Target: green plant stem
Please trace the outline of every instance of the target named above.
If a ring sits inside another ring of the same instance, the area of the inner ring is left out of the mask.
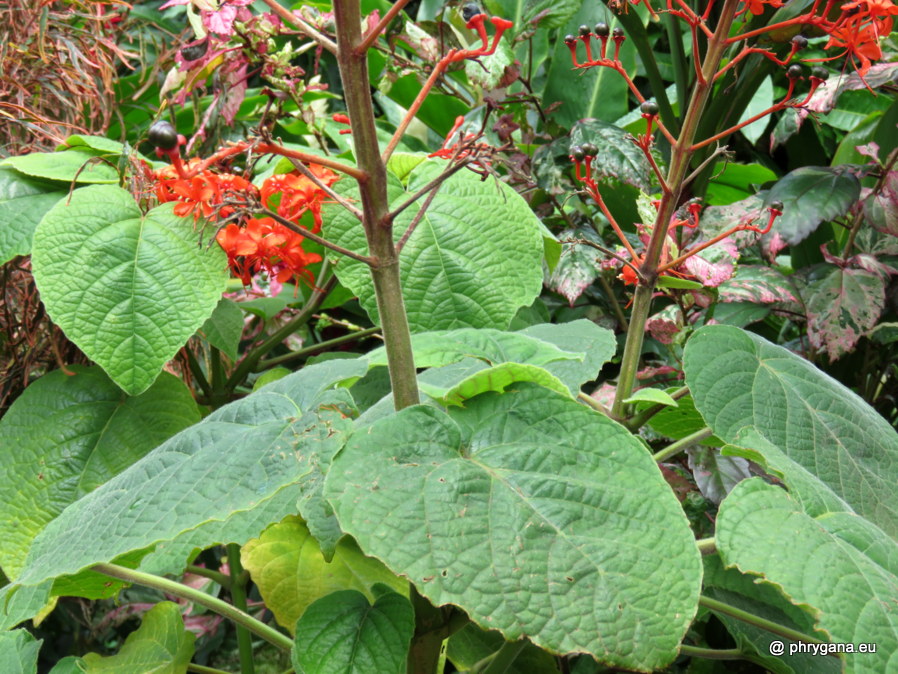
[[[677,98],[682,113],[687,94],[689,83],[689,70],[687,66],[687,57],[683,45],[681,32],[678,18],[666,13],[662,19],[666,30],[671,51],[671,55],[674,67],[674,77],[677,94]]]
[[[671,406],[662,404],[656,404],[634,415],[623,422],[626,427],[632,431],[638,430],[642,426],[652,417],[658,413]],[[689,393],[689,388],[684,386],[671,393],[671,397],[675,400],[678,400]]]
[[[205,397],[210,397],[211,393],[211,387],[206,377],[188,344],[184,347],[189,369],[197,384]]]
[[[360,7],[357,0],[335,0],[333,7],[337,30],[337,57],[348,115],[350,119],[356,159],[359,167],[368,177],[359,184],[364,226],[370,255],[373,259],[371,271],[385,344],[395,407],[399,409],[419,403],[419,396],[410,333],[401,287],[398,255],[393,240],[393,223],[389,208],[386,167],[380,153],[377,139],[366,52],[357,50],[362,44]]]
[[[215,347],[210,345],[211,390],[211,394],[208,397],[210,406],[215,409],[227,402],[227,389],[223,363],[222,363],[220,350]]]
[[[727,46],[727,38],[740,0],[724,0],[719,22],[714,33],[708,42],[708,49],[702,65],[702,77],[696,82],[679,137],[672,149],[671,160],[666,181],[670,191],[663,194],[650,240],[640,270],[643,280],[637,285],[630,321],[630,325],[624,350],[612,414],[615,418],[622,419],[628,416],[629,406],[623,402],[632,394],[640,361],[646,322],[650,312],[654,288],[658,273],[659,261],[664,248],[669,224],[681,197],[684,180],[688,173],[693,153],[692,147],[697,129],[713,88],[713,79]]]
[[[321,287],[314,290],[306,304],[297,315],[259,345],[254,348],[241,360],[228,380],[226,386],[227,390],[232,391],[255,369],[256,365],[260,359],[311,319],[329,293],[336,284],[336,277],[332,276]]]
[[[195,565],[187,565],[186,572],[207,578],[226,588],[230,588],[231,579],[223,573]]]
[[[826,642],[783,625],[779,624],[720,601],[701,595],[699,599],[699,605],[710,610],[720,613],[793,641],[811,644],[822,644]]]
[[[709,427],[705,427],[671,444],[653,455],[653,459],[657,462],[663,461],[675,455],[686,448],[711,436],[713,432]]]
[[[228,563],[230,574],[230,593],[235,607],[246,614],[247,608],[246,585],[247,580],[243,570],[240,558],[240,546],[232,543],[227,546]],[[238,623],[236,627],[241,674],[254,674],[255,671],[251,631]]]
[[[743,659],[744,655],[740,649],[715,649],[699,647],[681,644],[679,650],[681,655],[686,655],[692,657],[698,657],[706,659],[727,660],[732,660]]]
[[[516,659],[526,646],[527,641],[522,638],[513,642],[504,642],[500,649],[475,665],[472,669],[473,674],[505,674]]]
[[[187,668],[187,672],[195,672],[201,674],[232,674],[227,671],[205,666],[200,665],[192,663],[188,663]]]
[[[260,361],[256,367],[256,372],[297,359],[314,354],[321,351],[370,336],[377,335],[380,331],[380,327],[373,327],[314,344],[290,353]]]
[[[189,600],[231,620],[240,625],[246,627],[249,631],[282,650],[289,651],[293,645],[292,639],[228,603],[199,590],[165,578],[113,564],[97,564],[91,567],[93,571],[128,582],[156,589],[171,595]]]
[[[702,555],[708,555],[716,553],[716,538],[710,537],[711,538],[700,539],[696,541],[696,545]]]

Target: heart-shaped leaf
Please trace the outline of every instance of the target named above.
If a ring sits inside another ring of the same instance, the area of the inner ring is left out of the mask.
[[[484,393],[448,415],[431,407],[415,406],[376,422],[354,436],[334,461],[324,487],[343,529],[358,540],[362,548],[414,582],[419,591],[437,604],[457,603],[481,626],[500,630],[509,641],[525,635],[552,652],[588,652],[605,663],[646,671],[669,664],[695,611],[701,576],[700,560],[684,514],[645,447],[621,426],[564,396],[524,382],[505,394]]]
[[[4,263],[16,255],[27,255],[31,253],[33,232],[45,213],[67,193],[57,184],[47,183],[21,174],[9,167],[0,166],[0,263]]]
[[[147,390],[166,363],[212,313],[227,283],[226,260],[221,248],[202,246],[191,220],[174,216],[172,203],[164,204],[143,215],[130,193],[115,186],[94,186],[76,190],[68,201],[60,202],[46,214],[34,233],[33,273],[48,313],[82,351],[103,368],[117,384],[132,396]]]

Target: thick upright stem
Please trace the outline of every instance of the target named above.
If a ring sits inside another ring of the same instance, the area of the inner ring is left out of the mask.
[[[739,0],[725,0],[717,28],[709,40],[707,52],[701,68],[702,77],[696,83],[679,137],[673,148],[666,182],[671,190],[662,196],[658,214],[640,271],[643,279],[636,291],[627,339],[625,346],[612,414],[616,418],[627,417],[628,407],[623,401],[630,397],[634,386],[643,344],[646,321],[650,313],[652,297],[658,273],[659,262],[664,248],[668,226],[680,200],[684,181],[688,173],[693,153],[692,148],[699,122],[706,107],[714,85],[714,77],[727,46],[727,40]]]
[[[240,546],[236,544],[228,544],[228,564],[230,571],[230,590],[234,606],[243,612],[247,612],[246,581],[240,559]],[[252,640],[252,636],[248,629],[237,623],[236,627],[241,674],[255,674]]]
[[[363,223],[368,243],[369,253],[374,260],[371,270],[387,354],[395,407],[401,409],[419,402],[415,368],[408,322],[405,310],[400,281],[398,255],[393,240],[393,224],[389,209],[386,167],[381,157],[377,140],[367,63],[367,53],[357,51],[363,43],[361,32],[361,18],[358,0],[335,0],[333,7],[337,27],[338,61],[344,92],[344,98],[350,118],[357,164],[368,178],[359,184],[363,215]]]

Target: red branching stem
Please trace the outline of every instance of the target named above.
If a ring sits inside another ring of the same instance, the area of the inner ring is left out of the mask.
[[[768,233],[771,229],[776,218],[783,214],[782,212],[773,208],[769,208],[769,218],[766,226],[762,229],[749,224],[743,224],[737,225],[705,242],[701,243],[672,261],[658,266],[658,274],[674,269],[691,257],[726,238],[739,231],[752,231],[762,235]]]
[[[185,177],[191,177],[200,173],[226,158],[243,153],[250,149],[262,154],[273,154],[299,160],[308,163],[314,163],[350,176],[361,182],[367,180],[367,173],[355,167],[347,165],[333,159],[286,148],[274,143],[255,143],[251,141],[242,141],[221,149],[195,166]]]
[[[771,50],[750,47],[746,47],[725,66],[718,71],[714,78],[715,81],[749,55],[752,54],[759,54],[767,58],[773,62],[781,66],[786,66],[799,49],[798,45],[793,43],[790,53],[783,59],[779,59]]]
[[[782,110],[789,107],[800,107],[800,104],[794,104],[788,97],[773,105],[767,109],[709,138],[692,145],[689,151],[693,152],[717,141],[766,116]]]
[[[512,27],[513,23],[498,17],[489,18],[495,29],[495,33],[492,46],[489,45],[489,39],[485,28],[486,14],[481,13],[471,18],[466,25],[468,29],[476,30],[483,43],[479,49],[462,50],[452,49],[438,62],[396,130],[382,156],[382,160],[386,162],[392,154],[405,132],[439,77],[443,74],[450,64],[468,59],[492,55],[495,51],[503,33]]]
[[[316,29],[308,23],[297,14],[289,11],[282,6],[275,0],[262,0],[266,5],[286,23],[295,26],[303,33],[309,37],[321,47],[333,53],[337,52],[337,46],[335,42]]]
[[[817,25],[827,21],[825,19],[832,4],[832,0],[828,1],[824,12],[819,16],[817,16],[817,10],[821,0],[815,0],[813,6],[805,13],[800,16],[780,22],[772,24],[750,31],[729,37],[726,42],[727,46],[771,32],[792,26],[808,24]]]
[[[715,3],[715,0],[708,0],[704,11],[702,15],[703,22],[704,20],[706,23],[710,16],[710,14]]]
[[[179,146],[169,151],[162,151],[162,153],[168,157],[175,169],[180,179],[188,179],[196,174],[187,171],[180,156],[180,150]]]
[[[362,42],[353,49],[354,53],[360,55],[369,49],[383,32],[389,24],[399,13],[410,0],[397,0],[373,29],[371,29],[363,38]]]
[[[602,212],[608,220],[615,233],[633,260],[638,259],[638,255],[629,242],[621,228],[616,221],[600,195],[597,184],[591,177],[590,165],[593,157],[586,157],[582,162],[585,166],[586,176],[581,178],[580,166],[581,162],[574,160],[577,179],[585,185],[587,192],[599,206]]]
[[[696,26],[690,23],[690,28],[692,43],[693,62],[696,75],[696,81],[700,84],[704,85],[706,82],[701,66],[700,51]]]

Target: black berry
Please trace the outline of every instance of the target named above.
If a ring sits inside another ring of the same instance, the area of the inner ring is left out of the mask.
[[[584,143],[581,147],[585,155],[590,157],[594,157],[598,154],[598,149],[595,144],[591,143]]]
[[[604,23],[597,23],[594,29],[596,35],[600,37],[607,37],[610,33],[608,25]]]
[[[208,47],[208,41],[204,40],[204,41],[191,45],[184,46],[180,51],[181,56],[185,62],[195,61],[201,58],[206,54]]]
[[[801,65],[796,63],[789,66],[786,73],[787,77],[791,79],[796,79],[800,78],[803,74],[804,70]]]
[[[829,77],[829,72],[825,68],[817,66],[812,69],[812,76],[822,81],[826,81]]]
[[[782,212],[784,206],[782,201],[773,201],[768,206],[770,209]]]
[[[586,25],[581,25],[578,30],[580,35],[583,37],[588,37],[591,33],[590,27]]]
[[[158,148],[165,151],[172,150],[178,146],[179,138],[176,130],[169,121],[160,120],[153,123],[150,128],[148,134],[148,138],[151,143]]]
[[[646,101],[641,104],[640,109],[643,114],[653,116],[658,114],[659,110],[657,103],[653,101]]]
[[[808,39],[804,35],[798,34],[793,37],[791,41],[796,50],[800,50],[805,48],[808,44]]]
[[[476,3],[471,2],[464,5],[462,9],[462,17],[465,22],[469,22],[473,17],[479,14],[484,13],[480,6]]]
[[[584,151],[582,147],[578,146],[572,146],[570,149],[570,156],[576,161],[582,161],[586,156]]]
[[[576,42],[576,40],[575,36],[569,34],[565,36],[564,41],[565,45],[570,45]]]
[[[615,38],[622,38],[626,35],[625,34],[623,29],[619,27],[615,27],[612,32],[612,36]]]

